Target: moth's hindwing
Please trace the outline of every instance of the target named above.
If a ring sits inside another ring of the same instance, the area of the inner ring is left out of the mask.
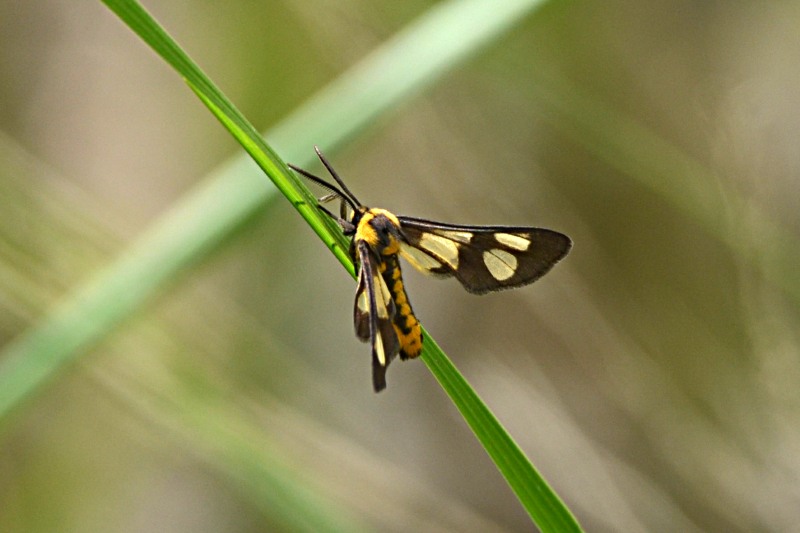
[[[390,362],[399,352],[400,346],[397,334],[394,328],[395,306],[392,296],[379,270],[378,260],[374,258],[367,243],[360,241],[357,246],[360,269],[354,309],[354,323],[357,337],[363,341],[370,341],[372,352],[373,374],[373,384],[376,392],[386,388],[385,372]]]
[[[527,227],[497,226],[469,226],[446,224],[409,217],[398,217],[406,242],[401,248],[401,255],[420,271],[441,276],[453,276],[470,292],[478,294],[526,285],[540,278],[568,253],[571,247],[571,241],[566,235],[547,229]]]

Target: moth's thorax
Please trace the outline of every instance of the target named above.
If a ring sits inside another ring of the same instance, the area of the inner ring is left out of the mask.
[[[364,241],[373,249],[381,255],[393,255],[398,253],[400,248],[400,224],[398,218],[393,214],[386,210],[377,208],[367,209],[361,217],[357,225],[355,236],[356,241]]]

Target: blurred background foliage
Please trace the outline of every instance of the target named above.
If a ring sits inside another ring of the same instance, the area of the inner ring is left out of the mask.
[[[798,186],[800,122],[800,9],[791,2],[549,2],[422,95],[405,103],[330,158],[362,201],[406,214],[459,223],[534,224],[571,234],[576,246],[565,262],[531,288],[481,297],[466,294],[454,283],[432,281],[406,269],[410,294],[420,318],[589,531],[791,530],[800,518],[800,394],[798,257]],[[248,531],[314,529],[528,531],[529,518],[422,363],[393,364],[386,393],[372,394],[367,350],[351,334],[353,283],[289,205],[275,200],[248,221],[202,264],[192,269],[3,424],[0,458],[0,531]],[[241,149],[171,71],[101,4],[46,1],[0,3],[0,339],[6,345],[107,264],[209,171]],[[256,126],[267,129],[435,2],[308,1],[161,2],[146,6]]]

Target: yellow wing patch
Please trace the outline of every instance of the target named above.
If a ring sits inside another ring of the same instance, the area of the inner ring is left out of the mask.
[[[518,264],[516,257],[510,253],[499,249],[491,249],[483,252],[483,261],[491,276],[498,281],[504,281],[511,278],[515,274]]]
[[[445,262],[453,269],[458,269],[459,263],[459,247],[456,242],[446,237],[432,233],[426,233],[422,234],[418,244],[419,247]]]
[[[529,248],[531,241],[524,237],[507,233],[498,232],[493,234],[495,239],[500,243],[512,249],[524,252]]]
[[[433,257],[428,253],[416,247],[406,244],[402,244],[400,250],[400,255],[415,268],[424,273],[429,273],[437,269],[441,269],[443,265],[440,261]]]

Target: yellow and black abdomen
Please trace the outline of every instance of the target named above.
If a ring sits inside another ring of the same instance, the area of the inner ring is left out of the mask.
[[[398,340],[400,359],[416,358],[421,354],[423,337],[420,324],[415,316],[405,290],[399,263],[400,241],[401,237],[399,221],[395,215],[383,209],[374,208],[365,211],[359,220],[353,242],[364,242],[379,258],[378,270],[390,294],[394,307],[392,324]]]
[[[400,345],[400,359],[416,358],[421,354],[422,346],[422,334],[421,327],[414,313],[404,287],[401,270],[397,254],[390,254],[382,256],[382,262],[380,266],[380,272],[392,296],[395,306],[394,326]]]

